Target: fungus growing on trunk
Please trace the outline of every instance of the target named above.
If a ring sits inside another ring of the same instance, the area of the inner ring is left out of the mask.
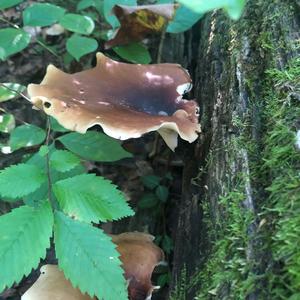
[[[115,5],[113,8],[112,13],[116,16],[120,23],[120,28],[116,29],[115,35],[112,39],[105,43],[105,48],[107,49],[116,46],[128,44],[128,43],[141,41],[151,34],[156,34],[163,31],[168,22],[174,17],[177,6],[176,4],[160,4],[156,5],[129,6],[121,5]]]
[[[198,120],[198,106],[196,102],[182,99],[182,95],[190,90],[192,86],[190,77],[186,70],[177,64],[136,65],[117,62],[98,52],[97,57],[97,66],[88,70],[72,74],[68,74],[51,65],[48,66],[46,75],[40,84],[29,84],[28,93],[34,106],[45,111],[45,113],[53,117],[67,129],[83,133],[95,125],[100,125],[105,133],[114,138],[122,140],[140,137],[144,134],[153,131],[158,131],[169,147],[174,150],[177,145],[178,134],[183,139],[191,143],[196,140],[200,127]]]
[[[117,249],[121,256],[122,265],[125,272],[125,277],[128,281],[129,285],[128,284],[129,300],[140,300],[151,299],[151,297],[154,287],[151,282],[151,277],[154,269],[158,264],[163,262],[164,258],[163,251],[153,243],[154,237],[151,235],[139,232],[130,232],[117,235],[112,235],[112,241],[117,245]]]

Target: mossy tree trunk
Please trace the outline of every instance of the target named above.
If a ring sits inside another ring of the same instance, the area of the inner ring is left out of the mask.
[[[175,61],[183,63],[189,69],[194,80],[194,95],[201,107],[201,122],[203,131],[196,145],[189,147],[183,144],[186,159],[185,164],[182,199],[178,206],[177,229],[172,233],[175,243],[171,299],[287,299],[291,296],[300,295],[300,264],[296,257],[300,255],[299,244],[300,220],[296,211],[300,209],[299,164],[299,151],[295,144],[296,134],[299,129],[300,71],[299,54],[300,10],[299,1],[249,0],[243,16],[238,22],[233,22],[220,11],[209,14],[189,32],[168,41],[166,48],[173,42],[172,53]]]

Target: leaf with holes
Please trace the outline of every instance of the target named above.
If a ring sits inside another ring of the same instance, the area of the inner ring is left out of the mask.
[[[74,287],[78,287],[84,293],[88,293],[92,298],[95,294],[99,299],[112,300],[123,300],[128,299],[127,294],[126,282],[123,276],[123,272],[119,258],[119,254],[116,250],[114,245],[109,237],[103,233],[101,229],[96,228],[89,224],[78,221],[66,216],[60,212],[56,212],[55,216],[54,237],[56,253],[58,260],[59,267],[64,271],[66,278],[70,280]]]
[[[40,207],[36,208],[26,206],[22,206],[11,211],[10,213],[0,216],[0,293],[7,287],[11,287],[14,283],[18,283],[22,278],[30,273],[32,269],[37,267],[41,258],[46,257],[46,250],[50,245],[50,237],[52,236],[53,216],[50,206],[48,202],[44,202]]]
[[[54,193],[63,211],[67,214],[83,221],[90,222],[108,221],[115,220],[128,216],[132,216],[134,213],[128,205],[124,197],[117,187],[107,180],[102,177],[95,176],[94,174],[84,174],[56,182],[53,187]]]

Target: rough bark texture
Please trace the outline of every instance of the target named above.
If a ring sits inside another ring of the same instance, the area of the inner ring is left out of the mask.
[[[257,233],[265,220],[260,215],[267,200],[265,189],[269,183],[263,184],[256,171],[264,162],[261,152],[266,148],[264,136],[266,128],[262,120],[265,115],[266,71],[271,68],[284,69],[290,61],[299,54],[299,4],[295,1],[249,1],[243,16],[238,22],[232,22],[220,11],[209,14],[187,34],[183,37],[178,37],[173,48],[176,58],[181,57],[180,62],[185,64],[191,71],[195,85],[193,91],[201,106],[201,121],[203,132],[194,148],[187,150],[184,174],[182,198],[178,208],[177,229],[172,233],[175,243],[171,298],[175,300],[188,299],[242,299],[278,298],[262,291],[269,283],[267,278],[261,281],[259,275],[265,274],[272,264],[272,255],[266,240]],[[212,278],[214,271],[208,268],[219,264],[226,260],[224,272],[240,272],[239,276],[228,276],[227,280],[216,280]],[[232,241],[230,245],[225,243],[227,233]],[[185,48],[178,47],[178,43],[185,44]],[[241,255],[238,261],[235,251]],[[224,250],[221,256],[220,247]]]

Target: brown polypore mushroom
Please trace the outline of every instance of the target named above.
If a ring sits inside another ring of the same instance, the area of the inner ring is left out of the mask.
[[[160,4],[156,5],[129,6],[121,5],[115,5],[112,11],[113,13],[118,19],[121,25],[119,29],[115,33],[114,38],[105,43],[106,49],[116,46],[128,44],[128,43],[140,41],[147,37],[148,35],[158,33],[163,31],[168,21],[172,19],[175,13],[177,6],[176,4]]]
[[[83,133],[95,125],[100,125],[105,133],[114,138],[122,140],[139,137],[144,134],[153,131],[158,131],[170,148],[174,150],[177,145],[177,139],[178,133],[182,139],[192,142],[196,140],[200,127],[198,120],[198,106],[196,102],[182,99],[182,95],[190,90],[192,86],[190,77],[186,70],[176,64],[136,65],[117,62],[105,56],[101,53],[97,53],[97,67],[88,70],[72,74],[68,74],[51,65],[47,67],[47,72],[41,84],[29,84],[28,93],[34,106],[45,111],[49,115],[54,117],[65,128]]]
[[[59,270],[56,265],[45,265],[40,268],[41,274],[37,281],[29,288],[21,298],[21,300],[94,300],[97,298],[91,298],[90,296],[82,294],[79,289],[73,287],[69,280],[66,279],[63,272]]]
[[[155,267],[164,260],[164,255],[162,250],[153,243],[154,236],[148,234],[137,232],[129,232],[116,235],[112,235],[112,240],[117,246],[125,273],[125,276],[129,283],[128,287],[129,297],[130,300],[141,300],[150,299],[154,288],[151,282],[152,273]]]

